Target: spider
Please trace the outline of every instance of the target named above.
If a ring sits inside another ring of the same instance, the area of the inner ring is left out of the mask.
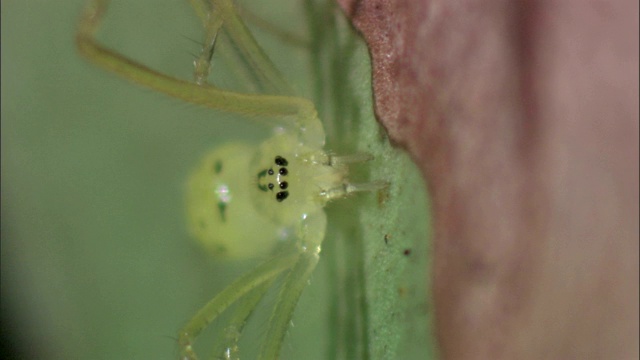
[[[245,324],[254,309],[278,277],[284,276],[259,357],[266,359],[277,359],[298,300],[318,262],[327,225],[324,208],[327,203],[356,192],[370,192],[383,189],[388,183],[381,181],[356,184],[348,181],[349,164],[371,161],[372,156],[361,153],[339,156],[325,152],[325,130],[312,101],[296,96],[255,40],[230,0],[192,0],[191,4],[202,21],[205,35],[201,55],[195,60],[194,82],[189,82],[162,74],[102,46],[94,37],[107,7],[107,0],[95,0],[86,7],[80,21],[76,39],[79,51],[93,63],[136,83],[191,103],[223,111],[250,116],[273,127],[273,136],[257,146],[240,143],[229,143],[210,152],[190,178],[187,197],[189,227],[194,237],[215,254],[229,258],[246,259],[272,252],[271,258],[236,280],[204,306],[179,332],[180,359],[197,359],[193,345],[199,334],[231,305],[237,305],[226,325],[223,335],[216,340],[214,355],[224,358],[237,358],[239,339]],[[269,95],[241,93],[223,90],[209,83],[209,71],[218,36],[222,31],[226,34]]]

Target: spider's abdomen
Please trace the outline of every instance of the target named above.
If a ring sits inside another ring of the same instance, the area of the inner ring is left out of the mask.
[[[287,236],[286,227],[260,212],[255,208],[254,194],[255,180],[250,174],[250,163],[256,151],[256,147],[240,143],[228,143],[207,154],[200,165],[191,175],[188,186],[187,201],[189,228],[193,236],[215,255],[230,258],[247,258],[269,255],[276,243]]]

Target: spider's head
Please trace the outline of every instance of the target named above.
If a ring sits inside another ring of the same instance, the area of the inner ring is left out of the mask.
[[[325,205],[318,202],[317,166],[312,165],[308,155],[312,150],[298,143],[293,137],[284,134],[275,136],[262,143],[252,162],[253,196],[257,211],[263,214],[274,222],[283,226],[292,226],[298,223],[307,216],[320,210]]]

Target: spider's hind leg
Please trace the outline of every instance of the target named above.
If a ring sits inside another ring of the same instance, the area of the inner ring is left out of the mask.
[[[265,283],[270,283],[282,272],[293,267],[300,256],[296,251],[292,253],[280,255],[264,263],[242,277],[235,281],[202,308],[198,312],[184,327],[179,333],[178,338],[180,349],[180,359],[189,360],[198,358],[193,348],[193,344],[201,332],[224,311],[230,306],[240,300],[238,311],[233,317],[231,324],[242,324],[249,315],[268,287]],[[231,339],[225,346],[232,346],[235,340]],[[248,293],[249,298],[245,298]]]
[[[284,281],[277,299],[276,305],[269,321],[269,327],[258,359],[265,360],[278,359],[287,330],[291,325],[293,314],[302,292],[307,285],[318,262],[322,244],[325,236],[327,221],[326,215],[322,210],[302,220],[298,227],[295,234],[299,241],[300,255],[297,262],[288,273]]]
[[[239,348],[238,343],[248,319],[273,283],[275,279],[275,277],[252,290],[240,300],[230,319],[225,326],[223,335],[216,337],[213,347],[212,356],[213,359],[235,359],[239,358]]]

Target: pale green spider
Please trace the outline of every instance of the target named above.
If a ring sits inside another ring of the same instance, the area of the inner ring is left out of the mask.
[[[202,330],[230,306],[237,303],[236,308],[226,326],[223,335],[217,338],[213,355],[222,358],[238,358],[238,342],[247,319],[272,284],[281,274],[285,275],[259,356],[264,359],[277,359],[299,297],[317,263],[326,228],[325,204],[354,192],[379,190],[387,185],[383,182],[352,184],[347,181],[348,164],[370,160],[371,156],[364,154],[334,156],[324,152],[325,132],[312,101],[292,96],[292,91],[262,50],[238,15],[231,0],[191,0],[192,5],[203,22],[205,33],[202,53],[195,63],[195,82],[189,82],[173,78],[152,70],[100,45],[94,38],[108,1],[95,0],[86,7],[80,22],[77,35],[77,44],[81,53],[94,63],[137,83],[188,102],[220,110],[252,116],[273,126],[273,136],[257,147],[238,143],[230,143],[209,153],[190,179],[188,197],[189,224],[193,235],[215,254],[232,258],[248,258],[275,252],[272,258],[235,281],[202,308],[179,333],[180,359],[196,359],[193,343]],[[225,32],[269,95],[246,94],[222,90],[208,83],[208,75],[217,37],[220,31]]]

